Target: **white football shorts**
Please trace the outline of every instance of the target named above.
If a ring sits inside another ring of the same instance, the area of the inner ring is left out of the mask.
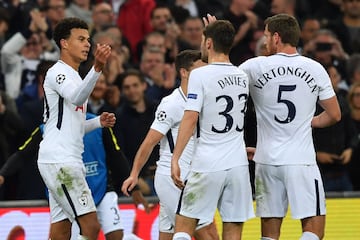
[[[73,222],[77,216],[80,216],[91,212],[95,212],[96,208],[89,188],[85,178],[85,168],[83,163],[74,162],[76,163],[38,163],[38,167],[41,175],[49,191],[49,202],[51,217],[51,222],[53,223],[68,219]]]
[[[254,217],[254,213],[251,188],[249,174],[249,169],[247,165],[244,166],[238,166],[230,169],[213,172],[200,173],[198,172],[190,172],[180,198],[181,198],[177,209],[177,213],[184,216],[210,222],[213,220],[217,207],[223,222],[244,222]]]
[[[276,166],[260,164],[257,163],[255,169],[256,215],[260,217],[277,217],[281,218],[285,216],[287,212],[289,203],[291,210],[291,214],[294,219],[301,219],[314,216],[326,215],[325,196],[322,179],[317,165],[286,165]]]

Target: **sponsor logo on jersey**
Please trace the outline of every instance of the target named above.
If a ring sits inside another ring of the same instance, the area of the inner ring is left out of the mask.
[[[191,93],[190,92],[187,96],[188,99],[197,99],[197,94]]]
[[[164,121],[166,119],[167,115],[165,111],[161,111],[159,112],[158,112],[157,116],[157,120],[160,121]]]
[[[63,74],[58,74],[56,77],[56,83],[61,84],[63,83],[65,79],[65,75]]]

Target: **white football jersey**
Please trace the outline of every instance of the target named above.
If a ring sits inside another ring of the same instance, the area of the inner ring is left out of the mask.
[[[195,151],[191,166],[192,171],[199,172],[212,172],[229,169],[236,166],[243,165],[248,165],[248,161],[245,149],[245,145],[243,137],[244,123],[244,117],[249,88],[248,83],[248,77],[243,71],[229,63],[213,63],[193,70],[190,74],[188,89],[187,103],[185,110],[189,110],[199,112],[199,116],[198,125],[195,132]]]
[[[178,133],[179,126],[183,116],[186,102],[186,97],[180,87],[171,92],[173,93],[168,96],[164,97],[157,108],[154,121],[153,121],[151,128],[163,134],[164,136],[160,142],[160,148],[159,153],[160,157],[157,163],[157,167],[156,171],[164,175],[171,175],[171,160],[172,156]],[[179,160],[179,164],[181,169],[189,169],[190,164],[193,153],[193,137],[191,137]]]
[[[263,56],[250,59],[239,66],[243,70],[248,74],[250,83],[249,87],[250,93],[255,105],[257,124],[257,145],[254,160],[258,163],[276,165],[299,164],[316,164],[315,153],[313,144],[311,122],[314,115],[317,99],[323,100],[333,97],[335,94],[328,75],[325,69],[317,62],[309,58],[295,54],[291,55],[281,53],[266,57]]]
[[[85,130],[86,110],[87,99],[91,92],[100,74],[92,68],[83,81],[80,75],[74,69],[62,61],[59,61],[49,69],[46,75],[44,83],[45,98],[44,99],[44,128],[43,139],[40,145],[38,160],[41,163],[56,163],[63,162],[82,161],[82,152],[84,151],[83,138]],[[78,105],[73,104],[73,102],[78,102]]]

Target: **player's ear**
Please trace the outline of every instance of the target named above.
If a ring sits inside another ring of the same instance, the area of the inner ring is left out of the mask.
[[[68,44],[66,39],[62,39],[60,40],[60,44],[62,48],[63,49],[67,49],[68,48]]]
[[[181,79],[187,78],[188,76],[188,71],[184,68],[180,68],[180,71],[179,69]]]

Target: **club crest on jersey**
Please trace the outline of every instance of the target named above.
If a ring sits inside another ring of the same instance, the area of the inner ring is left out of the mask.
[[[158,112],[157,116],[157,120],[160,121],[164,121],[166,119],[167,115],[165,111],[161,111],[159,112]]]
[[[65,78],[65,75],[63,74],[58,74],[56,77],[56,83],[60,84],[64,82]]]
[[[197,99],[197,94],[191,93],[190,92],[187,96],[188,99]]]
[[[88,204],[88,197],[86,193],[83,193],[79,199],[78,200],[80,204],[84,207],[86,207]]]

